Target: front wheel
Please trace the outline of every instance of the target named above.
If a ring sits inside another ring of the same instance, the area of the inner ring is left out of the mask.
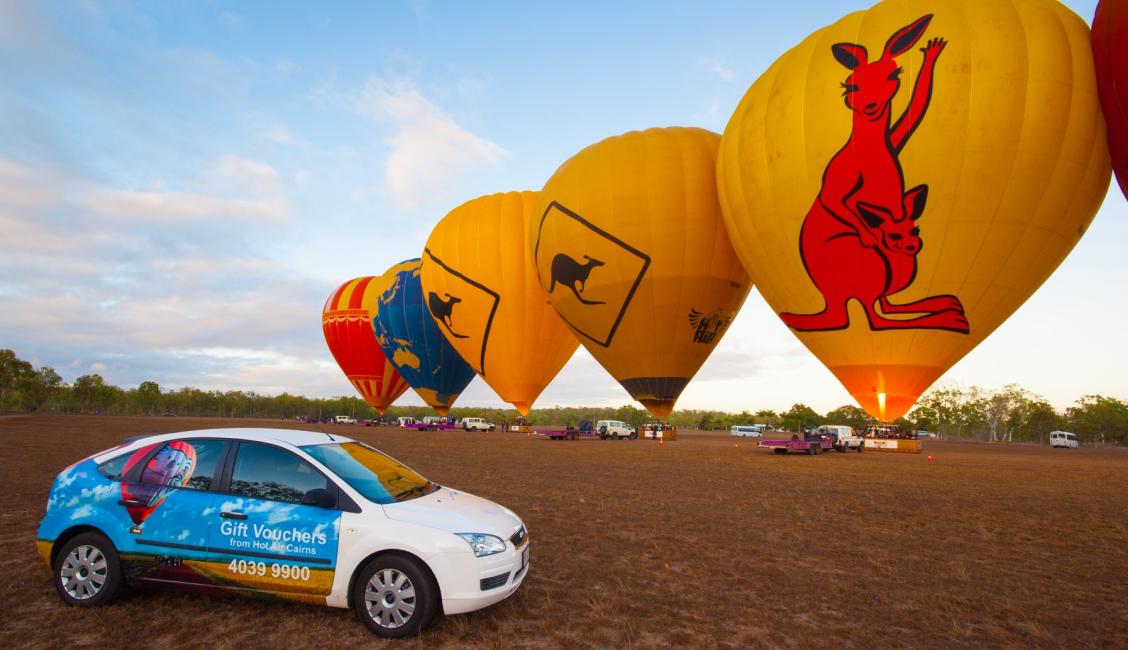
[[[121,589],[123,579],[119,557],[111,541],[102,534],[95,532],[87,532],[76,536],[67,542],[56,558],[54,568],[55,586],[62,600],[69,605],[83,607],[93,607],[108,604]]]
[[[418,635],[422,629],[429,625],[438,612],[438,591],[430,577],[417,561],[399,555],[386,555],[371,560],[361,571],[354,584],[352,598],[354,609],[369,630],[379,636],[387,638],[402,638]]]
[[[862,453],[864,451],[865,447],[864,443],[858,445],[857,450],[858,453]]]
[[[629,435],[629,439],[632,440],[636,440],[638,436],[637,433],[632,433]]]

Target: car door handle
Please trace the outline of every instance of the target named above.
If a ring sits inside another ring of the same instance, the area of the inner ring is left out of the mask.
[[[226,518],[242,520],[248,519],[248,515],[242,513],[236,512],[229,512],[225,511],[220,513],[220,517]]]

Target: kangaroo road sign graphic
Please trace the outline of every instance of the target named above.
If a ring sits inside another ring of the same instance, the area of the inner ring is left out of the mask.
[[[541,285],[549,294],[558,313],[577,332],[603,347],[609,346],[622,319],[651,262],[650,257],[597,226],[554,200],[546,210],[538,227],[534,258]],[[542,237],[546,231],[554,233],[550,239]]]
[[[424,250],[423,264],[434,264],[448,276],[449,290],[440,295],[432,292],[427,295],[428,308],[440,328],[459,340],[456,345],[461,355],[476,372],[482,375],[486,375],[485,358],[491,328],[500,300],[498,293],[460,272],[433,255],[429,249]],[[466,349],[473,349],[478,352],[472,355],[464,354]]]

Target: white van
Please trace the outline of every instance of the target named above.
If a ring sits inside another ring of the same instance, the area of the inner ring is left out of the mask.
[[[334,419],[335,423],[342,424],[356,424],[356,419],[351,417],[347,415],[337,415]]]
[[[1074,433],[1059,431],[1054,431],[1050,433],[1050,443],[1051,447],[1070,448],[1075,448],[1079,447],[1079,441]]]
[[[408,416],[402,416],[397,418],[398,426],[403,427],[408,427],[406,426],[417,424],[418,422],[416,418]]]
[[[595,430],[601,439],[611,438],[617,440],[626,438],[632,440],[637,439],[637,432],[633,427],[621,421],[605,420],[599,420],[596,425]]]
[[[864,449],[864,439],[857,435],[853,427],[845,425],[822,425],[815,430],[819,433],[832,435],[834,440],[834,448],[841,453],[851,449],[861,453]]]
[[[743,437],[761,437],[763,431],[761,427],[757,425],[735,425],[730,428],[730,433],[732,436]]]

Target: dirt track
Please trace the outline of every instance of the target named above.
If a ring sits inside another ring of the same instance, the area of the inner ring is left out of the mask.
[[[373,443],[436,481],[501,502],[525,518],[533,540],[533,566],[523,588],[506,602],[476,613],[439,619],[421,640],[392,646],[448,647],[775,647],[1128,646],[1128,449],[1074,449],[926,442],[926,456],[872,453],[779,457],[723,435],[684,433],[661,449],[653,441],[547,441],[516,434],[419,433],[328,424],[327,429]],[[346,610],[165,592],[130,593],[110,609],[82,610],[62,606],[34,549],[35,532],[53,476],[69,463],[133,434],[229,426],[294,426],[270,421],[158,418],[31,416],[0,419],[0,566],[9,583],[0,593],[0,647],[45,647],[72,645],[183,647],[382,645]]]

